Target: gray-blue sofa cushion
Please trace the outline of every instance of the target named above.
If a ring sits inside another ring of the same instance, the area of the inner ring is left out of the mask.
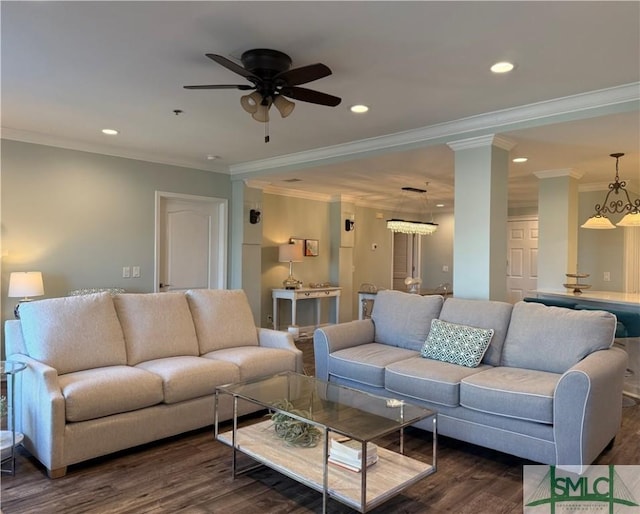
[[[418,352],[378,343],[370,343],[339,350],[330,354],[328,360],[328,374],[377,387],[385,387],[385,367],[393,362],[420,355]]]
[[[491,368],[483,364],[475,368],[471,368],[434,360],[415,357],[388,364],[385,374],[385,388],[389,391],[430,402],[453,407],[458,406],[460,401],[460,384],[463,378],[467,377]]]
[[[520,419],[549,424],[553,424],[553,405],[554,391],[561,375],[547,372],[515,368],[497,367],[463,378],[460,387],[460,404],[465,407],[483,412]]]
[[[497,301],[464,299],[458,298],[448,298],[444,303],[438,319],[453,323],[494,330],[494,334],[490,344],[482,360],[483,363],[495,366],[499,365],[503,347],[510,321],[513,306],[509,303]]]
[[[441,310],[444,300],[442,296],[423,296],[397,291],[385,290],[377,293],[372,313],[372,317],[375,327],[375,342],[405,348],[416,351],[420,350],[428,335],[432,319],[437,318]]]
[[[502,354],[501,365],[511,367],[559,373],[563,373],[588,355],[596,351],[610,348],[613,343],[617,320],[613,314],[603,311],[577,311],[559,307],[548,307],[538,303],[519,302],[514,305],[510,323]]]

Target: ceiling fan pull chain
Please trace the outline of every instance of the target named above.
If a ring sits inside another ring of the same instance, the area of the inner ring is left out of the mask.
[[[265,143],[268,143],[270,141],[269,132],[269,122],[268,119],[265,123],[265,135],[264,139]]]

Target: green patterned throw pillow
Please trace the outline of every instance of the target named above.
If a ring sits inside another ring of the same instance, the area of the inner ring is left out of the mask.
[[[421,356],[423,357],[469,367],[478,367],[490,343],[494,333],[494,329],[485,329],[450,323],[434,318],[431,323],[431,328],[428,336],[421,350]]]

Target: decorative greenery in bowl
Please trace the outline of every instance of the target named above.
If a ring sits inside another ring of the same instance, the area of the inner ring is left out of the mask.
[[[7,413],[7,400],[5,396],[0,396],[0,416],[5,416]]]
[[[311,424],[295,419],[286,414],[278,412],[274,412],[270,414],[277,436],[283,439],[289,445],[305,447],[315,447],[320,439],[322,434],[320,430]],[[295,409],[292,403],[285,399],[274,403],[273,406],[280,409],[286,410],[291,413],[305,417],[309,417],[310,413],[307,411]]]

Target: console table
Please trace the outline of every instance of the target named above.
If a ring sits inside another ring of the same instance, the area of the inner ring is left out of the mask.
[[[338,322],[339,318],[339,302],[341,291],[341,287],[324,287],[322,288],[277,289],[272,289],[273,309],[273,329],[278,330],[278,300],[282,299],[291,301],[291,324],[296,326],[297,308],[297,301],[312,300],[316,301],[316,325],[319,325],[321,320],[321,300],[324,298],[335,298],[335,321]]]

